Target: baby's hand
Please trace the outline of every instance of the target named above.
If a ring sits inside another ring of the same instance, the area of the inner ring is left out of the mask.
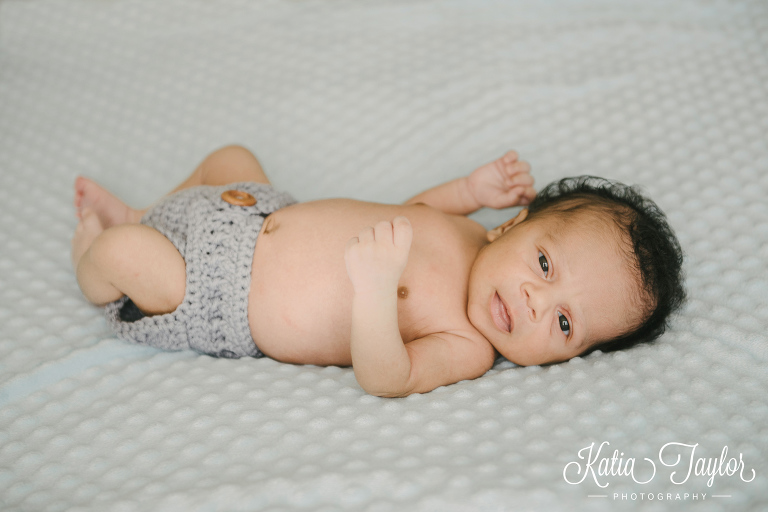
[[[413,235],[410,221],[405,217],[399,216],[394,218],[392,222],[382,221],[371,227],[364,228],[357,237],[351,238],[346,245],[345,254],[346,269],[356,293],[381,292],[394,291],[405,268],[409,253]]]
[[[537,194],[532,187],[534,180],[530,173],[531,166],[527,162],[519,160],[516,152],[510,151],[500,158],[477,169],[470,174],[467,181],[469,191],[479,205],[496,209],[529,204]]]

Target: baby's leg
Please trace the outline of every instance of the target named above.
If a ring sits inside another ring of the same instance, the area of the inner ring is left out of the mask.
[[[139,224],[122,224],[96,232],[102,228],[95,213],[86,209],[73,241],[73,262],[81,290],[89,301],[100,306],[116,300],[127,294],[143,313],[150,315],[173,312],[184,299],[186,272],[184,260],[173,244],[158,231],[151,227]]]
[[[75,205],[80,222],[72,240],[72,261],[80,287],[88,300],[97,305],[103,305],[127,295],[146,314],[170,313],[183,301],[185,286],[185,263],[175,246],[157,230],[137,223],[147,210],[133,209],[98,184],[84,177],[78,177],[75,184]],[[252,153],[240,146],[227,146],[210,154],[189,177],[171,193],[199,185],[224,185],[237,182],[249,181],[270,184],[261,166]]]
[[[224,185],[230,183],[249,181],[270,184],[257,158],[248,150],[240,146],[227,146],[208,155],[188,179],[175,188],[171,193],[199,185]],[[87,178],[81,176],[76,179],[74,201],[77,217],[82,220],[82,210],[91,209],[96,213],[103,228],[128,223],[138,223],[148,209],[135,209],[130,207],[97,183]]]
[[[173,193],[193,186],[204,185],[216,186],[239,182],[250,181],[269,184],[270,183],[256,157],[248,150],[242,146],[230,145],[215,151],[206,157],[190,177],[171,192]]]

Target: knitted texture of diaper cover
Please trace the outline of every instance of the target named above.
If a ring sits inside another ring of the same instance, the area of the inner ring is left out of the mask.
[[[245,356],[263,357],[251,336],[248,320],[248,296],[250,288],[253,255],[257,238],[265,218],[271,213],[297,202],[289,194],[275,190],[271,185],[252,182],[243,182],[217,186],[202,186],[185,189],[162,199],[142,217],[141,223],[155,228],[173,243],[186,262],[186,287],[183,302],[172,313],[144,316],[127,296],[105,306],[105,314],[110,326],[121,339],[166,350],[190,349],[216,357],[237,358]],[[251,194],[257,201],[252,207],[231,204],[221,197],[229,189]]]

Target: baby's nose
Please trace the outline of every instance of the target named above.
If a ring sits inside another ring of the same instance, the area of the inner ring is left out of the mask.
[[[548,299],[546,291],[529,284],[524,284],[522,288],[523,297],[529,317],[532,322],[536,322],[542,319],[547,309],[547,303]]]
[[[528,315],[531,321],[534,322],[537,320],[536,307],[534,307],[534,301],[531,296],[532,290],[529,286],[523,284],[522,289],[523,297],[527,310]]]

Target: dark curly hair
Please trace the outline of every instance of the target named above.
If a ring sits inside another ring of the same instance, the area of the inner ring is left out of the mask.
[[[528,207],[528,220],[547,215],[591,211],[610,219],[625,237],[628,258],[640,281],[642,300],[647,310],[642,323],[633,330],[613,339],[601,342],[587,350],[612,351],[631,347],[641,342],[651,342],[664,333],[669,316],[680,308],[685,300],[686,294],[683,284],[684,276],[682,268],[683,253],[679,243],[663,212],[652,200],[644,196],[637,188],[614,181],[592,176],[579,176],[564,179],[551,183],[541,190]]]

